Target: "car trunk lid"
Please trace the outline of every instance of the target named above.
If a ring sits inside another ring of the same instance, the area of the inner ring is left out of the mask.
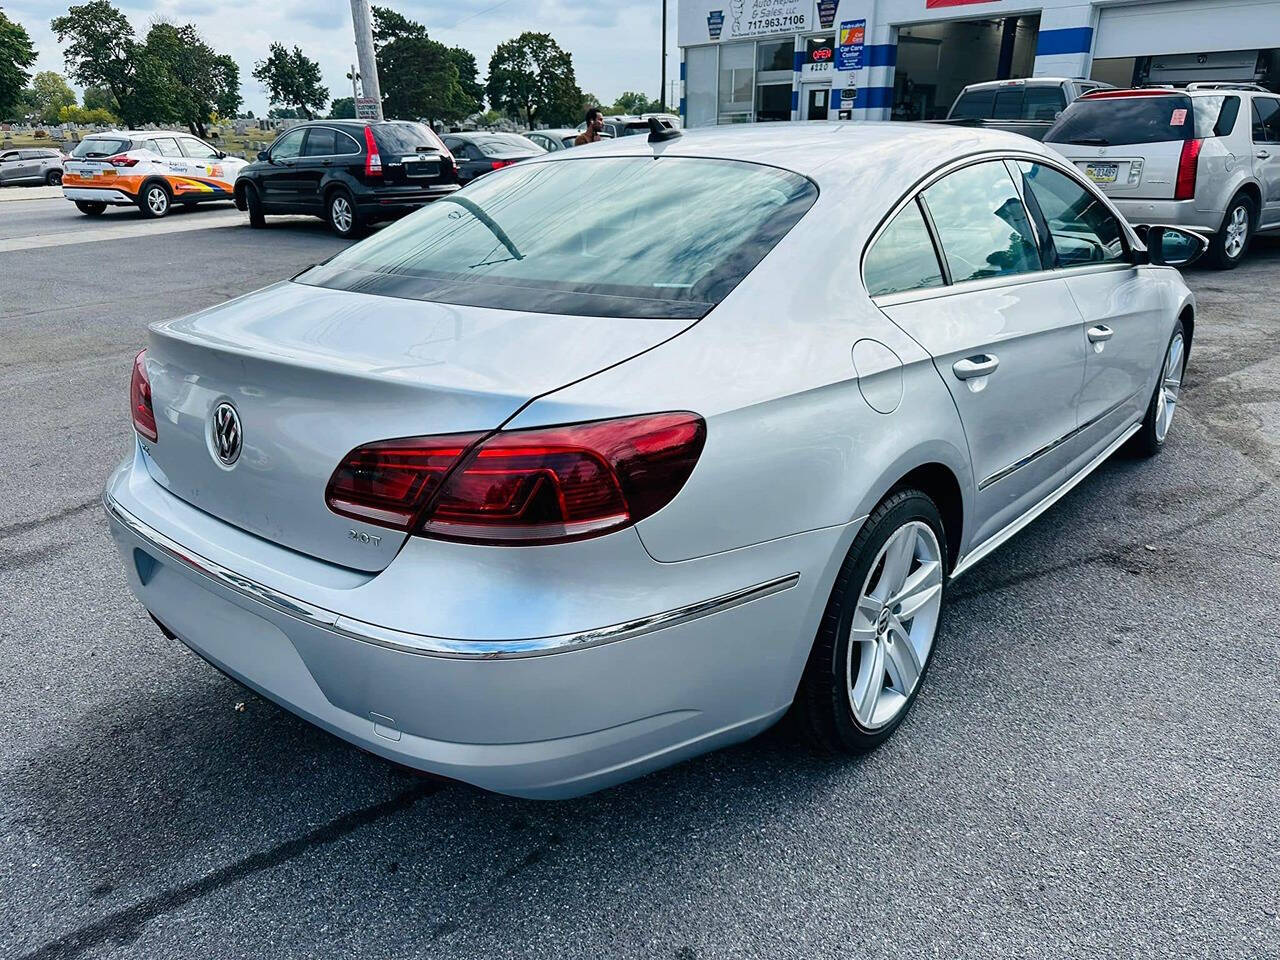
[[[530,399],[637,354],[684,330],[691,321],[616,319],[553,315],[415,301],[285,282],[188,317],[153,325],[147,360],[159,440],[145,444],[153,477],[173,494],[214,516],[272,542],[347,567],[376,572],[392,560],[406,534],[340,516],[327,509],[325,488],[340,459],[357,446],[385,438],[489,431],[498,427]],[[234,407],[240,430],[240,453],[230,466],[218,460],[215,417],[222,403]]]

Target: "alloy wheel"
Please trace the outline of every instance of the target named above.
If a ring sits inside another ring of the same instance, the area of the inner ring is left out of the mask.
[[[153,186],[147,191],[146,200],[149,210],[156,216],[162,216],[167,212],[169,204],[168,196],[164,189],[158,186]]]
[[[353,216],[350,202],[342,195],[336,195],[331,202],[331,216],[334,227],[341,233],[345,234],[351,230],[353,222]]]
[[[850,631],[846,685],[851,709],[858,724],[870,731],[887,725],[904,709],[918,685],[934,641],[941,607],[944,570],[939,542],[931,526],[921,521],[912,521],[897,529],[882,547],[865,580],[854,613]]]
[[[54,186],[60,185],[62,181],[62,172],[58,170],[54,170],[49,173],[48,180],[49,185]]]
[[[1161,380],[1156,399],[1155,431],[1157,440],[1163,442],[1168,433],[1177,403],[1183,371],[1184,345],[1182,333],[1178,333],[1172,340],[1168,349],[1161,374]]]
[[[1242,204],[1236,206],[1232,211],[1228,221],[1224,246],[1224,250],[1228,257],[1235,259],[1241,255],[1247,242],[1249,229],[1249,210]]]

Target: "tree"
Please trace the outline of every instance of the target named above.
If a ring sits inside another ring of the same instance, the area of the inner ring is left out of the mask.
[[[180,26],[165,22],[156,22],[151,28],[142,49],[142,55],[164,70],[169,91],[171,112],[165,119],[185,124],[193,134],[206,138],[205,125],[214,114],[233,116],[243,102],[239,92],[239,67],[231,57],[217,53],[203,40],[193,23]]]
[[[0,119],[14,114],[25,102],[22,96],[28,77],[28,68],[35,64],[36,54],[29,36],[21,25],[8,19],[0,8]]]
[[[499,45],[490,60],[487,92],[490,104],[532,127],[538,121],[554,125],[576,123],[582,109],[583,95],[576,82],[571,57],[548,34],[525,32],[514,39]]]
[[[469,116],[482,110],[484,106],[485,89],[478,76],[478,65],[474,55],[463,47],[451,47],[448,52],[451,61],[457,69],[459,76],[459,84],[464,100],[462,104],[464,108],[463,117]]]
[[[354,98],[350,97],[342,97],[334,100],[330,106],[329,119],[351,119],[356,117]]]
[[[393,9],[374,5],[372,9],[372,32],[376,52],[394,41],[408,37],[419,36],[425,38],[427,34],[426,28],[421,24],[410,20]]]
[[[316,112],[323,110],[329,100],[329,90],[322,84],[319,63],[308,58],[296,44],[290,52],[282,43],[271,43],[268,59],[256,63],[253,74],[263,85],[272,104],[283,104],[294,108],[305,119],[313,119]]]
[[[430,38],[425,27],[388,8],[376,6],[372,8],[374,40],[385,116],[409,119],[426,118],[430,120],[448,122],[462,119],[478,111],[482,105],[482,90],[476,77],[476,63],[473,55],[460,48],[450,48]]]
[[[648,97],[642,93],[631,91],[627,91],[618,96],[613,105],[613,111],[624,114],[639,114],[645,112],[650,102]]]
[[[147,122],[163,122],[173,115],[173,98],[167,69],[146,52],[144,45],[139,43],[127,18],[107,0],[90,0],[84,4],[71,7],[66,15],[52,19],[52,27],[59,41],[65,45],[63,53],[71,78],[82,85],[103,87],[114,99],[122,122],[127,126],[138,126]]]
[[[102,86],[90,85],[84,89],[82,97],[83,107],[87,110],[93,110],[100,109],[108,111],[114,114],[118,112],[118,105],[108,89]]]
[[[43,123],[54,124],[59,122],[59,112],[65,107],[74,107],[77,103],[76,94],[61,75],[52,71],[41,71],[33,77],[30,89],[36,112]]]
[[[273,107],[268,110],[267,117],[270,119],[303,119],[297,110],[292,108]]]
[[[112,126],[118,122],[114,114],[110,111],[100,107],[89,109],[73,105],[61,107],[57,122],[99,126]]]

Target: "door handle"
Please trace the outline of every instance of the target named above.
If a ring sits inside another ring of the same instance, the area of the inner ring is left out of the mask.
[[[1256,152],[1255,157],[1258,159],[1263,160],[1268,159],[1271,155],[1269,151],[1261,149]]]
[[[1105,325],[1100,324],[1087,329],[1087,336],[1090,343],[1095,344],[1101,344],[1112,339],[1115,331]]]
[[[953,366],[953,371],[956,377],[961,380],[969,380],[988,376],[994,373],[999,365],[999,360],[995,355],[981,354],[957,361]]]

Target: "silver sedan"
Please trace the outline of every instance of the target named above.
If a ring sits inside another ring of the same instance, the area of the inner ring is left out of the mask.
[[[1175,268],[1202,252],[1203,240],[1163,226],[1136,233],[1066,160],[1017,135],[920,125],[855,123],[652,134],[538,158],[498,171],[292,279],[212,309],[155,325],[132,370],[133,453],[108,480],[104,501],[133,592],[162,628],[218,668],[315,724],[385,758],[515,796],[564,797],[589,792],[758,733],[791,709],[818,749],[856,754],[880,744],[907,716],[932,657],[949,584],[1033,520],[1122,446],[1154,456],[1167,440],[1196,320],[1194,300]]]

